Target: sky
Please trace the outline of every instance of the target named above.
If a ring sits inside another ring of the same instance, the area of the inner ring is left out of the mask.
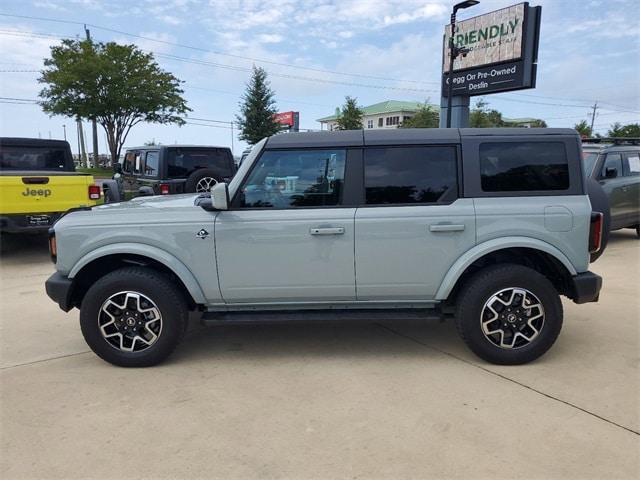
[[[443,35],[455,1],[421,0],[1,0],[0,5],[0,136],[66,138],[77,151],[78,129],[72,118],[45,115],[37,103],[43,85],[38,81],[51,48],[65,39],[85,39],[87,28],[94,42],[132,44],[153,55],[160,68],[181,79],[187,105],[192,109],[184,126],[141,124],[134,127],[127,138],[126,147],[152,142],[164,144],[199,144],[229,146],[238,155],[246,147],[234,123],[254,65],[266,70],[278,111],[298,111],[301,130],[320,130],[319,118],[333,115],[349,95],[362,107],[390,100],[440,103]],[[637,20],[640,0],[533,0],[528,5],[542,7],[536,88],[471,97],[472,108],[480,99],[507,118],[531,117],[544,120],[549,127],[573,127],[583,120],[594,125],[594,132],[605,136],[613,123],[640,123],[640,24]],[[482,0],[478,5],[456,12],[458,22],[522,2],[511,0]],[[108,153],[104,132],[98,125],[99,153]],[[91,145],[91,128],[84,124],[85,137]]]

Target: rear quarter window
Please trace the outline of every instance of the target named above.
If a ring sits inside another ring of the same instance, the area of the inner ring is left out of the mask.
[[[559,142],[488,142],[480,144],[479,150],[479,160],[481,188],[485,192],[530,192],[563,191],[569,189],[570,184],[568,156],[563,142]]]

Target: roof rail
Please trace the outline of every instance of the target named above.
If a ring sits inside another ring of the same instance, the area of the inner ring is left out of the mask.
[[[582,143],[610,143],[616,145],[640,145],[640,137],[606,137],[604,138],[582,138]]]

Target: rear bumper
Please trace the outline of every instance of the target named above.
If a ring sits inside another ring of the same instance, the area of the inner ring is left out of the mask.
[[[42,214],[10,214],[0,215],[0,232],[13,233],[46,232],[60,217],[63,214],[59,212],[49,212]],[[28,217],[32,217],[31,222]]]
[[[572,293],[571,298],[575,304],[580,304],[590,302],[597,302],[599,298],[599,294],[602,287],[602,277],[589,271],[575,275],[571,279],[571,285],[570,285]]]
[[[71,297],[73,282],[74,281],[58,272],[56,272],[45,281],[45,289],[48,296],[57,303],[63,311],[68,312],[74,306],[71,301]]]

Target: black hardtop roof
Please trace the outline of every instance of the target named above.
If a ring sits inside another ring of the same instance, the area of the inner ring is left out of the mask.
[[[0,137],[0,146],[4,145],[13,146],[39,146],[43,147],[50,146],[60,147],[61,146],[66,147],[70,145],[66,140],[50,139],[33,138],[19,137]]]
[[[221,149],[230,150],[229,147],[213,145],[205,145],[183,144],[171,144],[167,145],[148,145],[142,146],[126,147],[124,151],[139,150],[154,150],[174,148],[187,148],[210,149]]]
[[[560,135],[578,137],[578,133],[574,129],[564,128],[466,128],[456,129],[427,128],[423,129],[374,129],[335,131],[307,132],[293,132],[278,134],[268,138],[265,149],[316,147],[341,147],[369,145],[399,145],[427,143],[441,143],[446,144],[459,143],[462,137],[493,136],[543,136]]]
[[[599,144],[622,145],[640,145],[640,138],[636,137],[604,137],[600,138],[594,137],[596,138],[582,138],[583,144]]]

